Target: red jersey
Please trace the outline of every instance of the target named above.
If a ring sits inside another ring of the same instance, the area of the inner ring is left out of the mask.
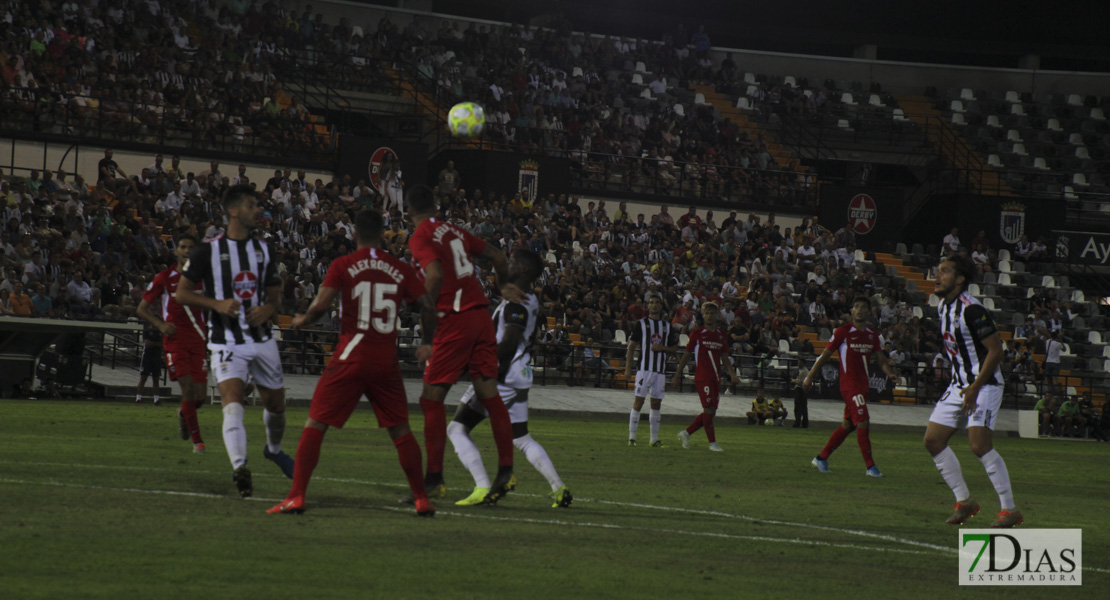
[[[718,327],[711,330],[702,325],[690,335],[686,348],[694,355],[696,366],[695,381],[704,381],[719,382],[721,378],[720,367],[722,358],[727,355],[729,347],[727,334],[724,329]]]
[[[205,348],[207,341],[207,326],[202,308],[197,307],[185,308],[174,299],[181,276],[177,262],[167,269],[157,274],[142,296],[148,304],[160,306],[160,317],[166,322],[173,324],[176,330],[175,334],[164,337],[164,346],[168,348],[180,348],[185,346]],[[198,292],[203,291],[203,282],[198,281],[194,289]]]
[[[340,316],[341,325],[339,342],[332,357],[332,362],[382,361],[393,365],[396,361],[397,331],[397,319],[401,302],[413,303],[426,292],[422,282],[411,267],[383,250],[372,248],[361,248],[350,254],[335,259],[329,267],[322,286],[338,290],[341,303]]]
[[[881,351],[881,341],[877,332],[869,327],[860,329],[849,323],[839,327],[834,331],[828,347],[838,352],[840,365],[840,384],[842,392],[860,393],[869,389],[869,357],[874,353]]]
[[[451,224],[431,217],[420,224],[409,239],[409,246],[416,262],[422,267],[439,260],[443,273],[443,282],[435,305],[440,316],[452,313],[458,313],[488,305],[488,300],[477,277],[474,264],[469,257],[481,254],[487,246],[486,242]]]

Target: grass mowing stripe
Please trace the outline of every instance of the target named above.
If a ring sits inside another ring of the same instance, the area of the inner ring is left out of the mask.
[[[541,519],[484,515],[439,509],[436,514],[484,520],[536,524],[635,531],[657,534],[671,534],[751,541],[757,541],[860,550],[917,554],[924,554],[924,551],[849,544],[839,544],[815,540],[807,540],[799,538],[780,538],[765,536],[750,536],[712,532],[652,528],[632,527],[609,523],[579,522],[556,519]],[[233,499],[228,495],[156,489],[124,488],[52,481],[32,481],[12,479],[0,479],[0,483],[28,485],[40,485],[117,492],[196,497],[215,499]],[[413,510],[393,506],[379,505],[366,505],[328,502],[328,507],[383,510],[408,514]],[[252,497],[243,500],[259,502],[281,502],[279,498]]]
[[[853,535],[942,551],[951,554],[959,554],[956,550],[948,547],[859,530],[855,530],[810,524],[776,520],[739,514],[677,507],[594,499],[581,497],[574,499],[578,502],[594,502],[615,506],[684,513],[735,519],[771,525],[790,527],[797,527]],[[20,463],[37,465],[82,468],[99,468],[167,472],[171,470],[147,467],[131,466],[91,465],[56,463]],[[374,486],[408,487],[404,484],[385,483],[348,478],[313,477],[313,481],[328,481],[342,483],[355,483]],[[517,494],[513,494],[519,496],[547,497],[547,495]],[[197,474],[205,474],[209,471],[190,471]],[[280,477],[277,475],[259,474],[264,477]],[[184,471],[173,470],[179,473]]]

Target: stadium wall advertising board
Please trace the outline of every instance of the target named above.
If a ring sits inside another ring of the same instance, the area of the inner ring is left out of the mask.
[[[569,159],[527,155],[509,152],[470,150],[449,150],[438,155],[431,162],[429,174],[434,181],[449,159],[453,161],[461,176],[460,188],[466,189],[469,197],[473,197],[474,190],[480,190],[487,199],[491,193],[511,198],[516,191],[523,189],[532,200],[540,199],[550,193],[558,195],[570,192],[569,180],[570,170]]]
[[[406,185],[411,185],[428,182],[427,163],[428,148],[426,144],[399,141],[386,138],[367,138],[349,135],[341,135],[339,141],[339,148],[336,173],[339,177],[349,175],[353,184],[357,184],[359,180],[366,180],[370,187],[380,191],[380,186],[378,169],[387,152],[391,152],[400,159],[402,167],[402,175]]]
[[[1055,258],[1059,261],[1079,265],[1084,265],[1096,267],[1110,267],[1110,233],[1063,231],[1057,231],[1056,236],[1057,242]]]
[[[849,223],[856,234],[857,247],[867,250],[881,250],[882,244],[902,242],[903,226],[903,208],[905,193],[902,188],[883,188],[833,185],[821,187],[820,223],[834,232]]]

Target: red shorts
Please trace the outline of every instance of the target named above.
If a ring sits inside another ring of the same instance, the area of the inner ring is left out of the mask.
[[[380,427],[390,427],[408,423],[408,403],[398,363],[373,365],[362,362],[341,362],[333,360],[325,370],[315,389],[310,407],[309,418],[333,427],[342,428],[356,408],[364,393],[370,401]]]
[[[183,345],[183,346],[166,347],[164,354],[165,362],[170,380],[175,381],[184,376],[191,377],[194,382],[206,385],[208,377],[206,365],[207,349],[203,346],[197,346]]]
[[[496,379],[498,370],[495,333],[493,321],[484,307],[460,313],[447,315],[440,320],[435,331],[432,357],[427,363],[424,374],[424,382],[431,385],[440,384],[455,384],[464,371],[468,371],[472,380],[481,377]]]
[[[716,409],[719,403],[720,389],[720,381],[700,381],[695,378],[695,384],[700,402],[703,408],[711,408]]]
[[[850,421],[853,425],[857,425],[863,421],[869,420],[869,415],[867,401],[870,391],[868,390],[850,390],[842,388],[841,392],[845,403],[844,419]]]

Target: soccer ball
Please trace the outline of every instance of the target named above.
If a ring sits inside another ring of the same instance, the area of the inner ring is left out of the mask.
[[[773,419],[765,419],[764,424],[768,426],[773,425]]]
[[[467,138],[479,136],[483,129],[485,121],[484,109],[479,104],[472,102],[462,102],[452,107],[448,115],[448,128],[454,136]]]

